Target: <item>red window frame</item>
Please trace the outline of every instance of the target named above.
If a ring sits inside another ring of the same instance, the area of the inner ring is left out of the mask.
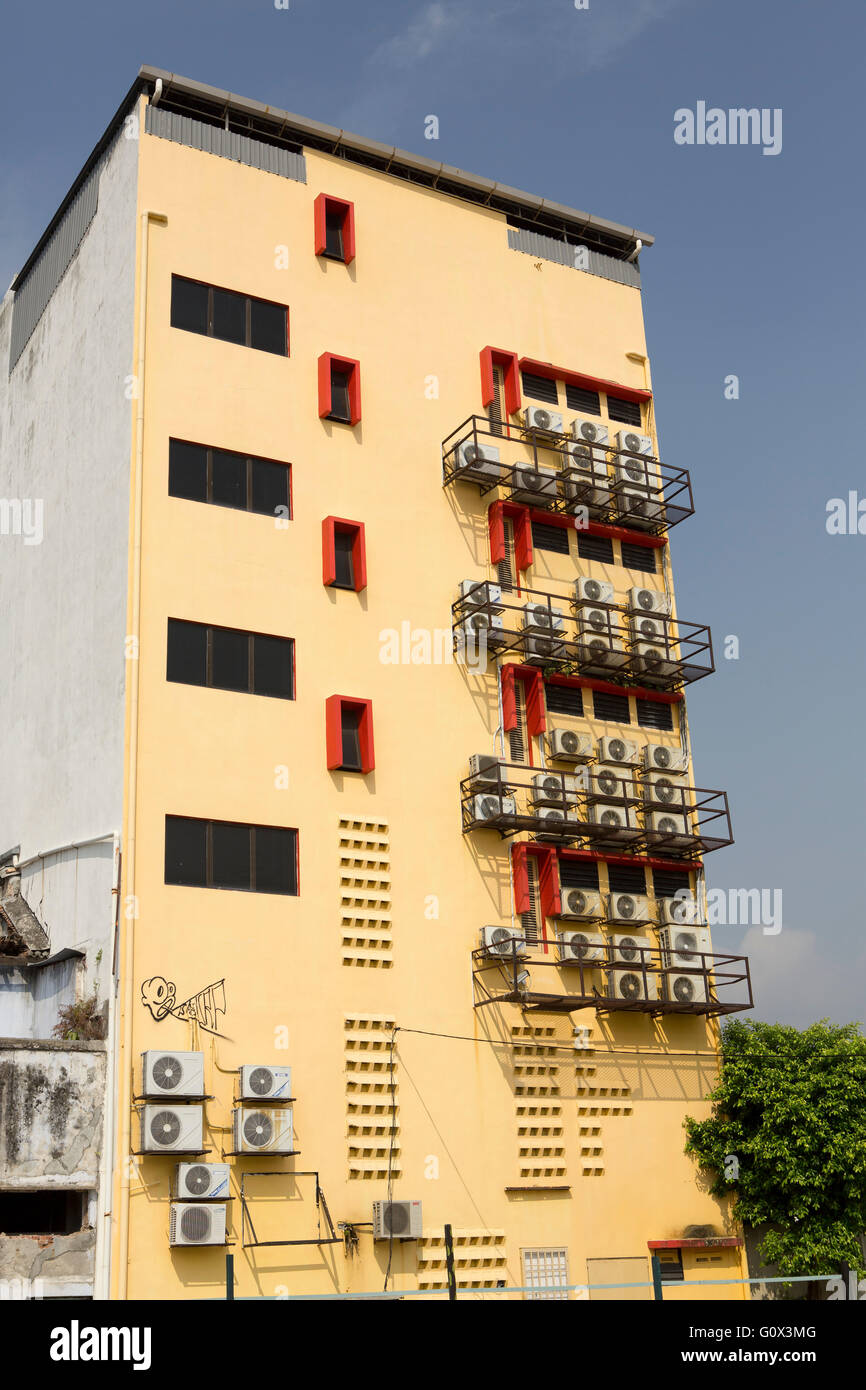
[[[521,393],[517,354],[487,346],[480,351],[481,386],[482,390],[482,405],[486,408],[495,397],[493,370],[494,366],[501,366],[504,370],[504,401],[506,413],[510,415],[518,413],[521,407]]]
[[[372,700],[332,695],[326,699],[326,730],[327,766],[329,770],[342,770],[367,774],[375,768]],[[342,732],[342,717],[344,709],[360,710],[359,736],[361,769],[347,769],[343,767]]]
[[[355,426],[361,419],[360,361],[325,352],[320,355],[318,361],[318,410],[320,418],[331,418],[332,405],[331,380],[333,366],[349,370],[348,390],[349,394],[350,421],[337,421]]]
[[[336,583],[336,537],[337,533],[353,535],[352,554],[354,583],[352,587],[356,593],[366,589],[367,581],[365,535],[365,523],[329,516],[322,521],[323,563],[323,584],[328,587],[345,587]]]
[[[315,198],[314,207],[315,254],[330,259],[340,260],[327,252],[327,216],[329,212],[338,211],[342,216],[343,255],[342,262],[348,265],[355,259],[355,238],[354,203],[346,200],[322,193]]]

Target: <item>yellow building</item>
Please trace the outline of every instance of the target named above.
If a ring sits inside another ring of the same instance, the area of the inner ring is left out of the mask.
[[[53,300],[115,351],[75,386],[93,344],[68,331],[75,458],[90,430],[99,507],[129,502],[129,534],[114,526],[71,583],[96,585],[112,619],[111,698],[72,777],[101,778],[105,761],[122,800],[120,905],[111,994],[106,1142],[115,1144],[114,1189],[101,1233],[112,1298],[223,1298],[230,1251],[237,1297],[446,1289],[446,1225],[460,1288],[591,1286],[591,1298],[650,1297],[650,1255],[660,1249],[666,1298],[721,1296],[696,1280],[739,1276],[740,1235],[683,1152],[683,1116],[698,1113],[716,1072],[717,1014],[751,1004],[746,963],[712,954],[701,916],[703,855],[731,840],[725,794],[693,787],[683,689],[713,668],[708,630],[676,616],[668,530],[692,512],[688,474],[659,460],[637,266],[644,234],[154,69],[144,69],[39,249],[15,282],[11,386],[38,371],[47,310],[25,303],[53,255]],[[99,442],[103,406],[130,458]]]

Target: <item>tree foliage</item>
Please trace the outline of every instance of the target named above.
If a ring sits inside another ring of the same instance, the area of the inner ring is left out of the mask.
[[[687,1151],[714,1173],[713,1194],[734,1196],[733,1215],[747,1225],[772,1227],[758,1250],[763,1262],[777,1264],[781,1275],[835,1274],[842,1260],[863,1271],[861,1236],[866,1229],[866,1041],[858,1024],[834,1025],[824,1020],[801,1031],[787,1025],[732,1020],[722,1031],[722,1073],[708,1099],[714,1103],[712,1117],[702,1121],[686,1118]]]

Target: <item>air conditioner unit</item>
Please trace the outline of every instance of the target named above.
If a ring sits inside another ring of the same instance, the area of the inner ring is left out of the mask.
[[[589,806],[588,811],[588,818],[590,822],[605,839],[634,839],[637,827],[634,807],[608,804],[600,802]]]
[[[543,808],[535,812],[536,827],[535,832],[537,840],[552,839],[558,840],[564,837],[569,837],[573,838],[580,833],[581,819],[577,812],[570,810],[566,813],[559,809],[553,808]]]
[[[515,468],[510,480],[513,497],[517,500],[526,502],[531,505],[540,499],[545,500],[554,499],[558,496],[556,471],[545,467],[534,468],[528,465]]]
[[[648,495],[646,491],[629,486],[622,486],[617,493],[617,511],[626,524],[639,529],[645,526],[651,526],[664,522],[666,513],[664,503]]]
[[[142,1097],[165,1096],[174,1099],[203,1097],[205,1093],[204,1080],[204,1052],[174,1052],[151,1050],[141,1053],[141,1093]]]
[[[587,734],[568,729],[551,729],[549,736],[549,751],[551,758],[578,762],[591,759],[594,754],[594,745],[591,736]]]
[[[589,457],[582,457],[588,452],[582,445],[572,445],[566,450],[564,463],[560,475],[562,480],[567,512],[575,511],[580,505],[595,513],[610,506],[611,495],[606,465]]]
[[[468,612],[472,608],[490,608],[501,604],[502,594],[501,588],[498,584],[488,581],[466,580],[460,582],[460,596],[464,606],[464,612]]]
[[[665,812],[648,812],[646,817],[647,831],[652,834],[655,839],[662,840],[665,845],[673,846],[678,844],[691,843],[695,838],[688,819],[684,815]]]
[[[620,798],[633,797],[635,789],[633,775],[629,769],[611,766],[599,765],[588,770],[588,784],[586,790],[592,795],[616,804]]]
[[[581,605],[577,611],[577,623],[580,638],[598,636],[605,639],[610,643],[614,640],[614,632],[617,626],[616,622],[617,614],[611,612],[607,607],[595,607],[587,605]]]
[[[657,983],[654,976],[648,972],[645,976],[641,971],[616,970],[607,972],[607,998],[618,999],[627,1002],[653,1001],[658,999]]]
[[[693,894],[686,895],[678,894],[672,898],[665,898],[660,900],[660,918],[663,925],[677,927],[701,925],[701,914],[698,904]]]
[[[607,764],[632,766],[638,764],[640,760],[640,753],[637,745],[631,741],[615,736],[610,737],[604,737],[599,740],[599,761]]]
[[[609,446],[609,429],[598,421],[579,417],[571,421],[571,435],[577,440],[589,445],[602,446],[605,451]]]
[[[420,1200],[412,1201],[377,1201],[373,1203],[373,1240],[411,1240],[420,1239],[422,1235],[422,1204]]]
[[[145,1105],[139,1109],[141,1152],[150,1154],[165,1153],[198,1153],[203,1151],[203,1106],[190,1104],[172,1105],[154,1103]]]
[[[226,1242],[226,1227],[227,1207],[222,1204],[172,1202],[170,1209],[170,1246],[224,1246]]]
[[[643,780],[644,801],[648,803],[659,803],[679,813],[684,813],[691,808],[692,801],[690,788],[687,777],[659,772],[651,772]]]
[[[617,484],[635,487],[639,492],[648,497],[658,497],[660,492],[658,474],[649,459],[642,458],[618,456],[615,466],[615,477]]]
[[[288,1107],[236,1107],[233,1112],[233,1147],[236,1152],[254,1154],[290,1154],[293,1150],[293,1132],[292,1109]]]
[[[463,442],[457,447],[454,464],[455,476],[492,485],[500,479],[502,470],[500,460],[500,451],[496,446],[479,444],[470,439]]]
[[[563,610],[557,606],[531,602],[525,605],[523,612],[523,627],[525,631],[530,631],[546,633],[563,631],[565,626]]]
[[[691,974],[669,974],[664,977],[665,996],[670,1002],[685,1005],[703,1003],[707,1003],[707,980],[703,975]]]
[[[631,613],[631,620],[632,631],[635,638],[642,641],[663,647],[667,646],[668,639],[667,620],[659,615],[650,616],[642,613]]]
[[[576,805],[579,786],[578,778],[564,774],[547,772],[534,775],[532,781],[532,800],[535,805],[551,805],[562,807],[567,804]]]
[[[605,916],[600,893],[595,890],[572,887],[560,886],[560,902],[561,906],[559,916],[563,918],[588,919],[599,919]]]
[[[647,896],[634,893],[611,892],[608,897],[608,920],[612,922],[625,923],[644,923],[649,922],[651,917],[649,900]]]
[[[480,610],[473,613],[459,623],[457,630],[462,636],[465,642],[491,647],[500,646],[507,640],[503,618],[500,614],[484,610]]]
[[[582,667],[587,670],[592,669],[611,671],[620,669],[629,664],[630,656],[622,640],[617,637],[599,633],[591,634],[591,629],[579,637],[579,657]]]
[[[632,653],[635,668],[647,681],[653,678],[666,681],[679,673],[679,662],[671,657],[669,648],[656,643],[640,641],[633,644]]]
[[[589,965],[602,962],[606,959],[606,944],[603,935],[562,929],[558,934],[558,955],[561,963]]]
[[[651,743],[646,745],[644,749],[644,768],[648,770],[659,769],[675,774],[687,772],[688,767],[688,759],[686,754],[679,749]]]
[[[651,438],[632,431],[619,431],[616,435],[616,448],[625,453],[641,455],[652,455],[652,442]]]
[[[527,635],[523,644],[524,655],[527,662],[542,665],[555,660],[565,660],[567,653],[565,643],[551,636],[533,635]]]
[[[544,406],[527,406],[524,411],[524,425],[526,430],[535,433],[552,433],[561,434],[563,429],[563,420],[561,414]]]
[[[670,615],[671,609],[670,599],[663,590],[640,587],[633,587],[628,592],[628,608],[633,613],[657,614],[664,616]]]
[[[489,955],[511,959],[517,956],[525,955],[527,947],[526,939],[524,935],[510,927],[504,926],[485,926],[482,930],[482,946]]]
[[[506,770],[501,759],[493,755],[471,755],[469,759],[469,776],[474,786],[504,786],[506,779]]]
[[[615,599],[614,588],[612,584],[592,577],[582,576],[575,581],[575,597],[574,602],[576,606],[587,604],[614,604]]]
[[[291,1099],[291,1068],[286,1066],[270,1066],[247,1064],[240,1067],[240,1099],[261,1101],[265,1100],[284,1101]]]
[[[668,967],[703,970],[708,968],[708,961],[704,958],[710,955],[711,949],[710,933],[706,927],[698,926],[679,925],[672,927],[663,927],[658,935],[664,963]]]
[[[229,1199],[230,1191],[230,1166],[225,1163],[184,1162],[177,1165],[175,1171],[175,1185],[177,1197],[185,1201],[198,1200],[216,1201]]]
[[[644,964],[649,968],[651,958],[651,944],[648,938],[631,934],[613,933],[609,939],[612,961],[630,965],[638,969]]]
[[[494,793],[487,793],[474,796],[471,803],[472,814],[474,822],[486,822],[495,823],[499,820],[510,818],[516,816],[516,803],[513,797]]]

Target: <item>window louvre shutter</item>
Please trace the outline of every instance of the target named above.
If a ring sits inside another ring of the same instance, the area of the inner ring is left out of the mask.
[[[600,398],[599,393],[572,385],[566,383],[566,399],[567,407],[583,414],[600,415]]]
[[[642,866],[625,866],[610,864],[608,868],[608,874],[609,890],[613,893],[639,894],[643,895],[647,893],[646,872]]]
[[[674,726],[672,705],[667,702],[637,698],[636,703],[636,710],[637,722],[640,726],[665,731],[672,731]]]
[[[579,888],[599,891],[599,876],[597,863],[590,861],[585,861],[561,858],[559,862],[560,881],[562,888]]]
[[[546,702],[548,714],[560,714],[575,717],[582,717],[584,712],[583,703],[583,693],[581,688],[549,683],[546,687]]]
[[[558,386],[556,380],[525,372],[521,372],[523,394],[530,398],[554,405],[558,404]]]
[[[657,573],[656,549],[653,547],[630,544],[626,542],[621,542],[621,560],[624,567],[648,573]]]
[[[640,404],[609,395],[607,395],[607,406],[608,416],[610,420],[638,427],[642,426],[642,417]]]
[[[629,701],[627,696],[612,694],[593,690],[593,703],[594,715],[598,719],[626,724],[630,723]]]
[[[578,531],[578,554],[581,558],[609,564],[614,562],[613,543],[609,538],[591,535]]]
[[[532,537],[533,545],[536,549],[569,555],[569,528],[562,526],[550,525],[538,522],[532,522]]]

